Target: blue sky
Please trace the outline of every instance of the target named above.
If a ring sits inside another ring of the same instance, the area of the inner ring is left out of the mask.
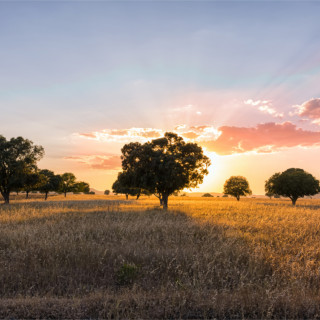
[[[77,170],[77,175],[99,188],[103,188],[103,182],[96,182],[104,173],[107,187],[116,175],[116,167],[102,173],[97,169],[79,167],[64,158],[78,155],[118,155],[121,146],[113,141],[98,142],[81,139],[76,134],[137,127],[173,130],[179,123],[188,126],[222,126],[253,127],[258,124],[272,122],[281,123],[288,121],[305,130],[317,132],[320,126],[297,115],[288,115],[294,111],[293,107],[320,96],[320,24],[319,20],[320,2],[186,2],[182,1],[168,2],[86,2],[23,1],[19,2],[0,2],[0,86],[1,134],[7,137],[22,135],[45,147],[47,155],[42,165],[60,171]],[[266,108],[255,109],[257,103],[243,103],[250,100],[254,101],[269,101]],[[314,154],[319,148],[315,146],[310,148]],[[277,149],[273,163],[281,152]],[[275,115],[282,113],[283,117],[275,119]]]

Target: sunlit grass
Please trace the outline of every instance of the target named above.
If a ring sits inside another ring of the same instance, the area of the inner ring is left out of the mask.
[[[20,197],[8,206],[0,206],[0,317],[31,318],[37,317],[168,318],[280,318],[312,318],[320,314],[319,286],[320,282],[320,200],[298,200],[297,206],[293,208],[289,200],[243,199],[239,202],[230,198],[208,198],[176,197],[170,198],[168,212],[163,211],[154,197],[125,201],[123,196],[86,195],[50,196],[47,202],[37,199],[24,200]]]

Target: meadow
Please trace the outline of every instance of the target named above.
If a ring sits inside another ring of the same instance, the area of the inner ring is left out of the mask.
[[[173,197],[169,199],[169,211],[162,210],[156,198],[144,197],[140,200],[125,201],[122,196],[69,195],[65,200],[63,196],[52,196],[45,202],[36,197],[27,201],[18,196],[10,205],[0,205],[0,318],[182,318],[187,319],[204,318],[320,318],[320,200],[298,200],[296,208],[291,205],[291,201],[283,199],[242,199],[238,202],[230,198]]]

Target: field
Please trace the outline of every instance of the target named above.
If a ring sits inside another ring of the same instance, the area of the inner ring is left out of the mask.
[[[125,201],[123,197],[70,195],[66,200],[61,196],[52,196],[46,203],[40,199],[16,200],[8,206],[0,205],[0,318],[196,318],[320,318],[320,200],[298,200],[297,207],[292,207],[289,200],[242,199],[238,202],[232,199],[179,197],[169,199],[169,210],[165,212],[159,208],[157,199],[147,198],[136,201]]]

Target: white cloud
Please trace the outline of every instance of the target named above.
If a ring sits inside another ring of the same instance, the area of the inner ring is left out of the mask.
[[[244,102],[245,105],[249,105],[254,107],[260,111],[271,116],[275,118],[283,118],[284,114],[279,112],[272,106],[272,102],[268,100],[257,100],[255,101],[251,99],[249,99],[245,101]]]

